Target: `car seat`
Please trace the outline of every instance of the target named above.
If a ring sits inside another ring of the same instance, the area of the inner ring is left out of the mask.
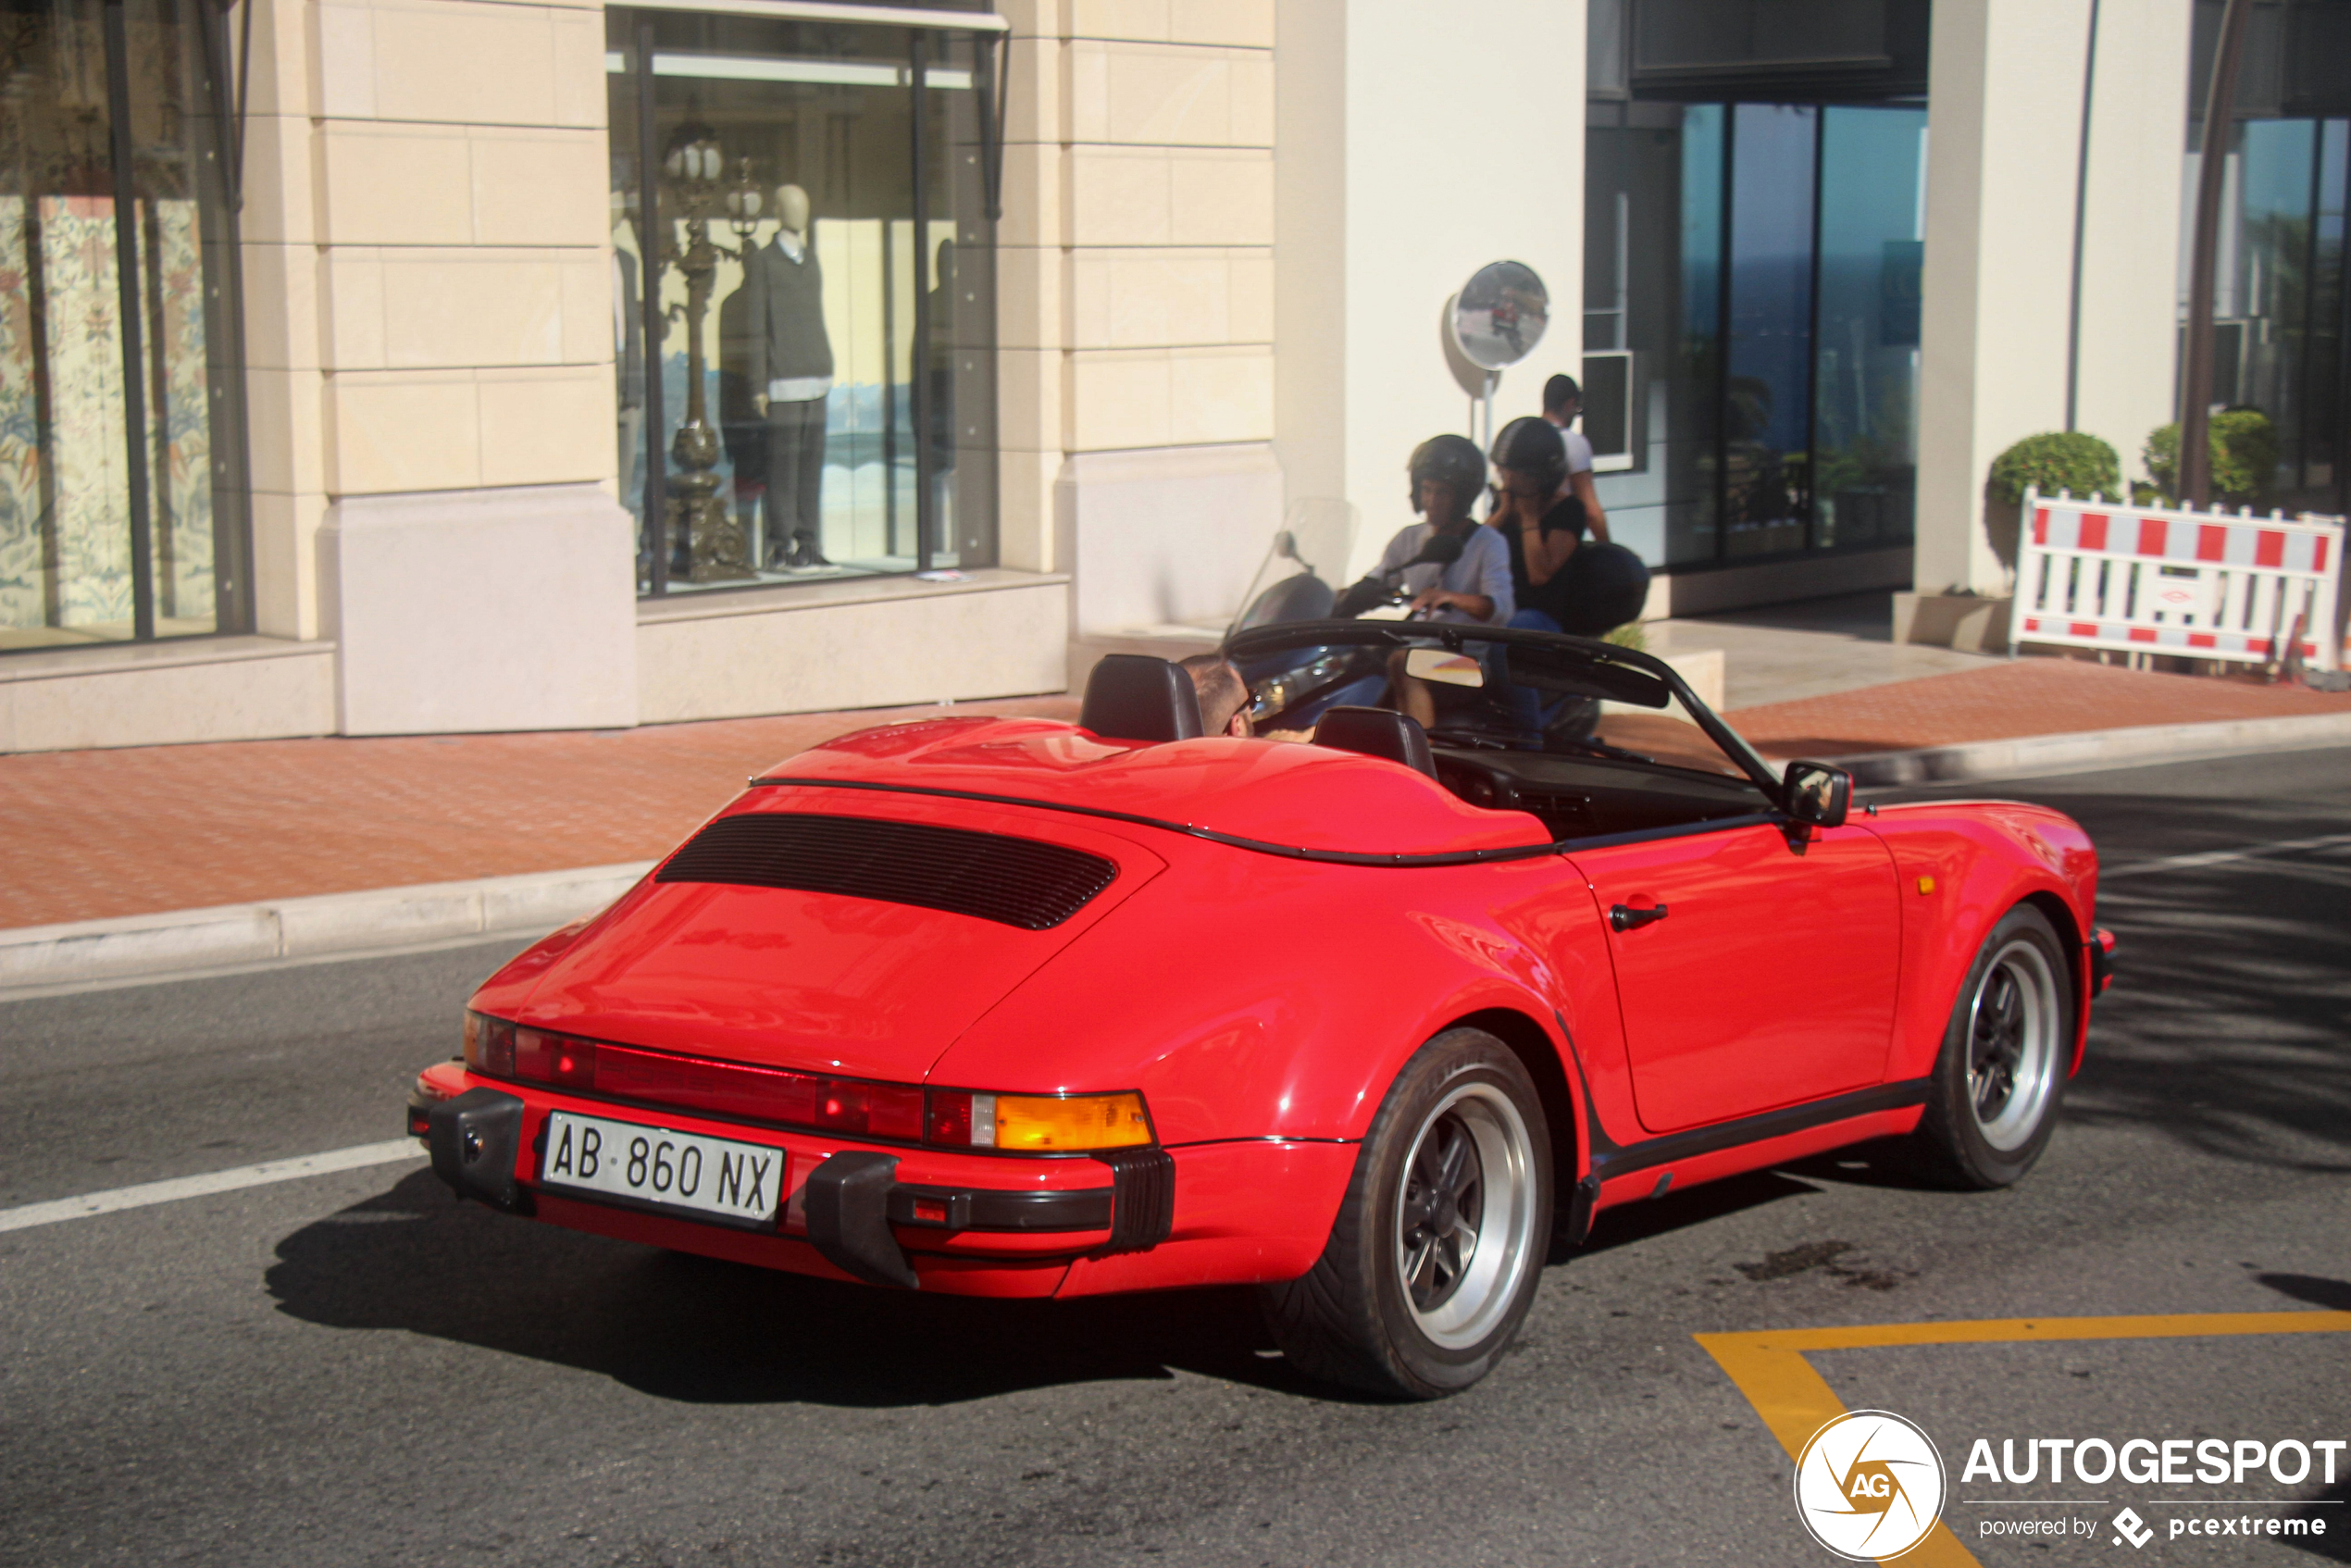
[[[1323,713],[1312,734],[1314,744],[1381,757],[1408,766],[1432,778],[1437,776],[1427,734],[1416,720],[1401,713],[1371,707],[1337,706]]]
[[[1197,694],[1190,677],[1175,664],[1153,656],[1114,653],[1101,658],[1088,678],[1078,726],[1100,738],[1162,743],[1201,737],[1203,727]]]

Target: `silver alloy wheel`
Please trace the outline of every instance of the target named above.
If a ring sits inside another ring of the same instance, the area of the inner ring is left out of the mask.
[[[1532,1139],[1520,1111],[1499,1088],[1472,1082],[1453,1089],[1423,1118],[1402,1168],[1402,1189],[1398,1196],[1394,1257],[1407,1303],[1421,1332],[1440,1347],[1457,1350],[1479,1344],[1506,1317],[1528,1270],[1536,1263],[1534,1230],[1537,1206]]]
[[[2032,1139],[2057,1080],[2062,1044],[2056,1037],[2063,1013],[2059,986],[2046,955],[2037,944],[2021,938],[2003,946],[1985,968],[1969,1005],[1967,1085],[1971,1111],[1980,1135],[1991,1148],[2006,1154]]]

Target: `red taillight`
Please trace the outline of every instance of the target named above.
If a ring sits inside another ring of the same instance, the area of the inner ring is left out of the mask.
[[[858,1080],[677,1055],[555,1033],[467,1012],[465,1024],[465,1059],[469,1069],[482,1075],[711,1114],[814,1128],[846,1136],[956,1148],[1054,1152],[1148,1143],[1152,1137],[1139,1094],[1010,1096]]]
[[[594,1042],[529,1028],[514,1030],[514,1076],[518,1079],[586,1091],[596,1088],[597,1049]]]
[[[924,1098],[920,1088],[836,1079],[817,1080],[815,1124],[827,1130],[895,1139],[919,1140],[923,1135]]]
[[[930,1143],[966,1147],[972,1143],[972,1095],[964,1092],[935,1090],[929,1092],[924,1137]]]

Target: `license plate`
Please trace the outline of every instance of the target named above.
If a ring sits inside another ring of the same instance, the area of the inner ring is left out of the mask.
[[[621,1198],[696,1216],[762,1225],[773,1224],[782,1197],[786,1159],[783,1150],[556,1111],[549,1116],[541,1175],[541,1185]]]

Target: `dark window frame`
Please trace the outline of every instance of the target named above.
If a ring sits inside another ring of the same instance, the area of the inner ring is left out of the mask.
[[[155,280],[149,235],[141,220],[131,72],[131,0],[100,0],[100,31],[105,58],[108,192],[114,210],[114,255],[119,319],[132,631],[129,638],[38,643],[0,650],[0,657],[168,644],[175,646],[253,634],[255,628],[251,460],[242,241],[244,56],[235,55],[227,7],[201,3],[171,15],[168,0],[143,0],[142,24],[152,30],[167,24],[193,30],[188,44],[203,88],[188,117],[209,124],[196,131],[205,156],[195,160],[206,364],[208,475],[212,524],[213,627],[209,631],[158,633],[152,410],[159,344],[144,341]]]

